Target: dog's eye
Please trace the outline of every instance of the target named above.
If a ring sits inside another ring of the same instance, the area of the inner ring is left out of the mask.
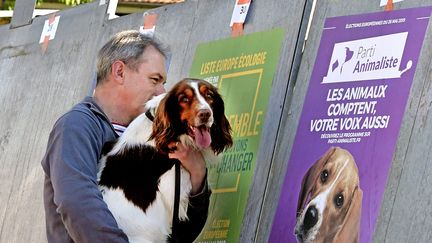
[[[190,99],[186,96],[185,95],[181,95],[180,97],[179,95],[179,102],[184,103],[189,103]]]
[[[323,170],[320,176],[320,179],[322,183],[325,183],[327,181],[329,173],[328,174],[328,170],[324,170],[324,172]]]
[[[208,91],[205,96],[207,97],[205,98],[212,99],[213,97],[213,92],[209,91]]]
[[[342,206],[344,202],[344,198],[342,194],[337,194],[334,200],[334,202],[337,208],[338,206],[338,208],[342,207]]]

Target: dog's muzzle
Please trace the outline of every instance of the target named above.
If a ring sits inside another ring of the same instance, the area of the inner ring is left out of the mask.
[[[318,211],[315,205],[310,205],[307,209],[304,216],[303,220],[300,225],[300,227],[296,227],[295,232],[295,234],[299,242],[303,242],[305,240],[304,238],[308,233],[308,231],[316,225],[318,221]]]
[[[304,231],[308,231],[310,229],[315,226],[318,221],[318,211],[314,205],[311,205],[307,210],[304,217],[303,223],[303,227]]]

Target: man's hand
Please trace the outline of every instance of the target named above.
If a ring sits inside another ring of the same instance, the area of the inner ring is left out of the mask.
[[[176,143],[175,147],[177,147],[175,151],[169,154],[170,158],[178,159],[181,163],[184,168],[189,171],[191,178],[191,182],[192,186],[191,195],[194,195],[202,191],[202,188],[204,184],[204,180],[206,172],[206,165],[203,157],[200,151],[195,150],[183,145],[180,143]]]

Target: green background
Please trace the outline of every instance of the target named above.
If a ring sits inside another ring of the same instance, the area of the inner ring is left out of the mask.
[[[211,199],[208,219],[205,227],[197,240],[199,242],[238,242],[241,226],[256,163],[264,163],[268,161],[256,161],[258,151],[274,74],[279,59],[279,55],[284,33],[282,29],[274,29],[269,31],[253,33],[248,35],[201,44],[197,48],[190,73],[190,77],[205,79],[217,86],[225,102],[225,113],[233,129],[234,144],[232,148],[224,152],[217,161],[208,165],[209,171],[208,179],[213,192]],[[223,60],[229,58],[237,58],[237,65],[246,56],[265,52],[265,62],[245,67],[234,65],[223,71],[215,69],[211,73],[202,71],[202,65],[206,63]],[[254,122],[258,119],[259,123]]]

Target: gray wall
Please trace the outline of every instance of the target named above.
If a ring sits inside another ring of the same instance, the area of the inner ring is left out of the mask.
[[[57,38],[49,42],[48,50],[44,54],[38,43],[46,17],[36,18],[32,24],[14,29],[4,26],[0,26],[0,104],[1,108],[0,125],[0,242],[46,242],[42,198],[43,174],[40,164],[41,159],[44,153],[50,129],[58,117],[86,94],[93,75],[94,58],[97,42],[90,38],[97,38],[105,16],[105,8],[99,8],[97,4],[86,5],[61,12],[60,27],[57,31]]]
[[[106,19],[106,5],[100,5],[97,1],[56,13],[61,17],[55,40],[50,41],[46,52],[42,52],[39,41],[44,22],[49,16],[34,18],[31,24],[20,27],[0,26],[0,242],[45,242],[44,216],[42,200],[43,173],[40,164],[51,127],[58,117],[89,92],[94,74],[96,52],[113,33],[126,29],[138,29],[143,22],[142,13],[134,14],[111,20]],[[286,0],[254,0],[246,21],[245,34],[278,27],[285,29],[285,37],[275,77],[261,143],[267,146],[261,146],[257,161],[266,161],[257,164],[241,235],[241,242],[266,242],[269,234],[289,156],[318,46],[324,19],[328,17],[382,11],[378,0],[346,1],[322,0],[318,1],[305,51],[302,56],[301,50],[312,1]],[[429,27],[413,84],[397,145],[374,238],[376,242],[423,242],[431,241],[431,223],[427,220],[432,214],[430,204],[432,175],[431,154],[427,152],[431,145],[432,129],[429,111],[432,100],[431,86],[432,72],[431,27]],[[234,3],[234,0],[188,0],[183,3],[151,10],[159,15],[156,27],[156,36],[171,47],[172,58],[168,78],[168,87],[189,74],[196,46],[200,43],[230,37],[229,24]],[[395,9],[431,5],[432,1],[411,0],[395,4]],[[21,14],[19,22],[27,22]]]

